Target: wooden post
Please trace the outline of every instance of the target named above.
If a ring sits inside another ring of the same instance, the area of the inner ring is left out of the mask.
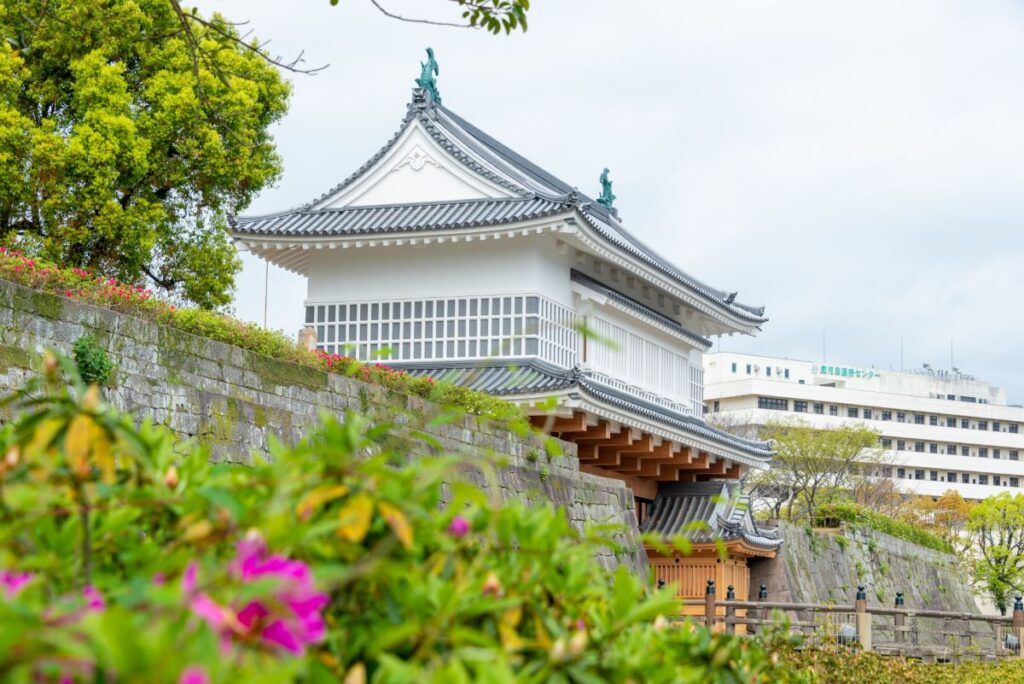
[[[1021,595],[1017,595],[1013,606],[1012,621],[1012,634],[1017,639],[1015,643],[1011,642],[1007,644],[1008,648],[1012,643],[1018,657],[1024,657],[1024,648],[1021,647],[1024,642],[1024,602]]]
[[[749,613],[747,614],[757,620],[765,620],[765,612],[763,608],[757,608],[747,612]],[[760,586],[757,598],[758,601],[767,601],[768,593],[766,584],[762,583]],[[748,625],[748,633],[755,634],[761,631],[761,625]]]
[[[705,625],[708,630],[712,630],[714,625],[715,607],[716,600],[715,597],[715,581],[708,578],[705,596]]]
[[[867,652],[872,651],[871,615],[867,613],[865,586],[859,584],[856,596],[855,606],[856,618],[857,634],[863,651]]]
[[[736,611],[735,606],[726,606],[725,611],[725,617],[726,633],[735,633],[736,629],[735,623],[731,622],[731,619],[735,617]],[[735,593],[733,585],[728,585],[726,599],[728,601],[736,601]]]
[[[894,616],[894,641],[899,644],[905,642],[905,625],[906,615],[902,612],[897,612]],[[895,609],[902,610],[904,606],[904,596],[903,592],[896,592],[895,601]]]

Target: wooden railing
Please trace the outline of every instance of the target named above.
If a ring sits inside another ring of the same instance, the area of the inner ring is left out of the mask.
[[[960,660],[966,658],[991,658],[1024,657],[1024,601],[1017,595],[1011,616],[998,616],[904,607],[903,592],[897,592],[894,607],[868,607],[864,586],[858,586],[853,604],[811,604],[770,601],[763,583],[756,601],[737,600],[730,585],[724,600],[717,598],[714,580],[708,580],[704,599],[683,599],[683,606],[704,606],[703,614],[695,619],[709,629],[720,629],[733,634],[741,624],[746,634],[756,634],[771,625],[777,626],[788,624],[788,629],[825,641],[849,645],[856,643],[864,650],[887,654],[920,657],[929,660]],[[944,636],[944,643],[921,644],[917,638],[920,631],[913,628],[923,620],[942,620],[941,628],[932,632]],[[875,632],[892,633],[889,641],[877,638]],[[956,629],[955,623],[967,624],[967,629]],[[969,629],[973,623],[980,625],[978,630]],[[890,623],[879,628],[878,622]]]

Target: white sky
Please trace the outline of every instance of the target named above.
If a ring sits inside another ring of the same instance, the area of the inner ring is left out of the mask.
[[[610,167],[621,214],[629,230],[693,275],[723,289],[739,290],[741,302],[766,305],[770,320],[758,338],[724,338],[720,349],[821,360],[824,330],[828,362],[899,369],[902,337],[905,366],[949,367],[952,338],[957,367],[1008,389],[1011,401],[1024,402],[1024,317],[1024,238],[1024,5],[1015,0],[704,1],[534,0],[528,33],[496,38],[478,31],[407,24],[384,18],[366,0],[310,1],[202,0],[202,11],[218,10],[233,20],[249,19],[257,34],[286,56],[305,48],[310,65],[331,63],[316,77],[295,76],[291,110],[274,133],[284,160],[284,178],[254,201],[248,213],[276,211],[307,201],[348,176],[397,130],[426,46],[433,46],[440,65],[439,89],[447,106],[564,180],[594,194],[600,169]],[[294,336],[300,325],[305,280],[270,267],[269,324]],[[241,318],[263,321],[264,263],[247,256],[235,307]],[[455,12],[445,0],[380,0],[404,15],[424,8]]]

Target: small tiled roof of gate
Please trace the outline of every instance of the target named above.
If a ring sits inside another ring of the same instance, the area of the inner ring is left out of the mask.
[[[642,532],[653,532],[666,537],[681,535],[696,543],[712,543],[717,540],[741,539],[754,547],[769,550],[777,549],[782,543],[775,530],[760,529],[753,518],[748,497],[740,495],[738,483],[718,481],[691,483],[660,483],[657,495],[641,527]]]
[[[573,388],[596,399],[641,416],[661,422],[681,431],[741,452],[757,461],[766,462],[773,457],[770,443],[746,439],[715,429],[699,419],[619,391],[594,380],[578,368],[567,370],[536,359],[525,359],[515,361],[478,363],[474,362],[388,362],[413,376],[427,376],[447,381],[457,385],[497,395],[533,395]]]
[[[692,277],[661,257],[625,229],[617,214],[509,148],[445,107],[432,101],[422,90],[416,89],[401,127],[371,159],[346,179],[316,199],[296,209],[268,215],[232,217],[229,223],[237,236],[325,236],[370,233],[401,232],[481,226],[501,222],[488,220],[492,216],[506,216],[508,222],[553,215],[562,211],[577,211],[601,238],[660,272],[683,287],[711,300],[752,324],[765,323],[764,309],[735,301],[736,294],[717,289]],[[419,121],[432,138],[455,159],[472,171],[515,194],[514,198],[425,204],[393,205],[335,210],[316,208],[319,203],[355,182],[385,156],[413,121]],[[450,206],[453,213],[465,212],[458,220],[422,220],[428,212],[445,213],[439,206]],[[377,228],[372,222],[375,215],[387,219],[386,227]]]

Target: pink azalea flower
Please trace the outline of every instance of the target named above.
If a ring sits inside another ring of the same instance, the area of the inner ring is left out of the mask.
[[[457,538],[460,538],[466,535],[470,530],[470,522],[461,516],[455,516],[447,529],[448,533]]]
[[[27,572],[21,573],[13,572],[5,570],[0,570],[0,587],[4,589],[4,594],[7,599],[13,599],[20,591],[22,587],[32,579],[33,575]]]
[[[321,641],[326,631],[321,612],[328,602],[328,595],[316,591],[312,574],[307,564],[274,554],[268,554],[264,541],[258,534],[251,534],[239,543],[237,556],[229,565],[228,572],[241,582],[261,581],[269,578],[279,580],[272,596],[251,600],[237,610],[219,604],[206,594],[196,591],[197,566],[193,563],[187,568],[182,580],[182,587],[189,599],[191,610],[229,642],[232,636],[244,638],[256,637],[265,645],[282,649],[297,655],[303,653],[307,645]]]
[[[179,677],[178,684],[209,684],[210,680],[205,670],[201,667],[193,665],[186,668]]]
[[[83,595],[86,600],[86,607],[87,611],[93,611],[98,612],[104,610],[106,606],[103,596],[92,585],[88,585],[83,590]]]

